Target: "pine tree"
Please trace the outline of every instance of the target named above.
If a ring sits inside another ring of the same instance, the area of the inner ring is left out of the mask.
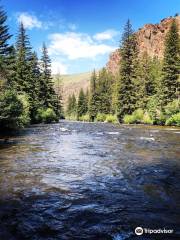
[[[80,117],[86,114],[88,109],[87,108],[87,101],[86,97],[82,88],[81,89],[79,93],[77,108],[77,119],[79,120]]]
[[[16,47],[16,55],[17,53],[16,62],[16,83],[17,89],[19,92],[23,92],[27,94],[31,97],[33,96],[30,96],[30,92],[32,91],[32,85],[33,79],[31,79],[31,74],[30,63],[32,56],[31,48],[28,36],[27,37],[26,31],[23,25],[23,23],[21,23],[19,27],[19,30],[17,38]]]
[[[30,113],[31,121],[32,123],[36,122],[36,116],[38,109],[42,107],[41,103],[41,99],[39,94],[40,92],[40,79],[41,75],[39,65],[38,58],[36,52],[35,52],[31,54],[33,55],[32,56],[30,60],[30,79],[32,79],[32,82],[29,94],[30,109]]]
[[[98,98],[97,93],[97,76],[95,70],[94,70],[91,77],[90,84],[89,102],[88,110],[90,119],[92,121],[94,121],[95,118],[98,112],[97,103]]]
[[[61,112],[61,108],[57,94],[55,92],[54,88],[54,84],[52,80],[51,73],[51,61],[48,55],[47,47],[44,43],[42,49],[41,68],[41,80],[40,85],[41,83],[40,96],[41,100],[42,98],[43,106],[46,108],[52,108],[55,112],[57,116],[60,116]]]
[[[145,109],[150,96],[154,95],[155,93],[155,80],[153,79],[152,66],[152,59],[146,54],[148,53],[144,53],[142,57],[140,59],[137,69],[137,78],[135,82],[136,86],[136,97],[137,101],[136,104],[136,108],[140,108]]]
[[[167,34],[165,44],[164,58],[162,72],[163,74],[161,82],[161,95],[162,103],[161,101],[162,106],[164,106],[168,103],[177,98],[179,93],[179,85],[178,81],[180,74],[180,40],[178,32],[178,28],[175,20],[173,20],[172,24],[168,33]]]
[[[76,115],[77,111],[77,106],[76,99],[74,93],[71,95],[69,95],[68,100],[66,114],[68,117],[73,117],[73,119]]]
[[[107,114],[110,113],[111,109],[111,98],[112,92],[111,90],[112,80],[110,76],[105,68],[103,68],[99,73],[98,79],[97,82],[97,91],[98,97],[97,104],[98,112],[101,113]]]
[[[137,71],[137,61],[138,57],[137,42],[136,37],[133,33],[132,27],[129,20],[128,21],[126,25],[125,24],[124,33],[122,39],[122,43],[120,51],[121,56],[120,69],[120,78],[118,82],[118,105],[117,107],[118,117],[121,122],[123,117],[126,114],[131,114],[135,109],[136,102],[135,89],[135,83]]]
[[[2,9],[4,8],[0,7],[0,91],[7,82],[8,74],[8,70],[10,69],[11,63],[10,65],[10,60],[9,58],[12,51],[12,46],[9,45],[9,41],[12,36],[12,35],[9,34],[9,29],[7,25],[6,26],[7,17],[6,12]]]

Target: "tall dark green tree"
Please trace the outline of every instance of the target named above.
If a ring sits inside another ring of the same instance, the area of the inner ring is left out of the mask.
[[[120,71],[118,85],[118,102],[117,111],[119,120],[122,121],[123,116],[126,114],[131,114],[135,109],[136,102],[135,87],[135,83],[137,71],[137,62],[138,56],[137,43],[136,36],[134,35],[130,21],[128,20],[125,26],[123,35],[122,39],[122,43],[120,47],[120,53],[121,57],[120,66]]]
[[[38,109],[42,107],[42,105],[40,95],[40,80],[41,76],[38,59],[36,52],[33,52],[30,61],[30,79],[32,79],[31,88],[30,87],[30,92],[28,93],[30,97],[29,96],[30,108],[30,115],[31,121],[32,123],[36,122],[36,116]]]
[[[7,17],[6,13],[2,7],[0,7],[0,88],[1,90],[5,83],[7,83],[8,71],[10,68],[10,55],[13,49],[11,48],[13,47],[9,45],[9,41],[12,35],[9,34],[9,29],[6,23],[7,21]]]
[[[86,114],[88,110],[87,106],[87,102],[86,95],[85,95],[83,90],[82,87],[79,93],[78,101],[77,106],[77,119],[79,120],[80,117]]]
[[[40,83],[41,87],[40,92],[40,98],[42,99],[42,103],[45,108],[52,108],[55,112],[57,116],[60,116],[61,112],[61,108],[59,100],[54,88],[54,85],[51,74],[51,61],[49,57],[47,48],[44,42],[42,49],[41,68],[41,79]]]
[[[67,105],[66,114],[68,117],[72,117],[75,118],[77,113],[77,105],[76,98],[74,94],[74,93],[71,95],[69,95]]]
[[[16,47],[16,55],[17,53],[16,62],[16,84],[18,92],[23,92],[27,94],[31,98],[32,96],[30,95],[33,87],[32,86],[33,79],[31,77],[30,60],[31,62],[32,56],[31,48],[30,44],[29,39],[26,33],[23,23],[20,23],[19,30],[17,38]]]
[[[180,39],[179,37],[177,24],[175,19],[174,19],[171,26],[169,31],[167,34],[165,44],[164,58],[162,72],[163,74],[161,84],[161,97],[162,101],[161,103],[163,106],[172,101],[172,100],[177,98],[179,94],[179,84],[178,80],[180,75]]]
[[[95,70],[94,70],[91,77],[90,84],[89,102],[88,113],[89,111],[89,116],[91,121],[95,121],[94,120],[98,112],[97,101],[98,101],[97,86],[97,76]]]
[[[97,109],[98,107],[98,112],[101,113],[107,114],[111,112],[111,105],[112,97],[111,99],[112,93],[112,80],[110,75],[107,71],[106,68],[102,68],[104,69],[100,70],[97,82],[97,90],[98,100],[97,105],[98,103]]]
[[[155,93],[155,80],[153,76],[152,59],[148,56],[146,52],[145,52],[138,63],[137,74],[137,80],[135,81],[136,89],[135,94],[136,92],[136,100],[137,100],[136,104],[136,108],[140,108],[145,109],[150,96],[154,95]]]

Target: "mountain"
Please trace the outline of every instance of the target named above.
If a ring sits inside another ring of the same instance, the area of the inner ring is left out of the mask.
[[[68,98],[69,95],[74,93],[77,98],[79,92],[82,87],[85,92],[88,88],[90,83],[91,72],[86,72],[84,73],[74,74],[66,75],[62,75],[61,78],[62,92],[63,102],[65,107],[67,106],[67,102]],[[56,76],[54,76],[55,82],[55,86],[57,87],[58,84],[56,80]]]
[[[160,23],[156,24],[147,24],[145,25],[136,32],[137,39],[138,43],[139,53],[141,56],[146,51],[148,55],[152,57],[157,57],[162,60],[164,49],[164,45],[165,37],[170,27],[173,20],[175,18],[179,29],[179,34],[180,32],[180,16],[175,16],[177,17],[170,17],[163,19]],[[120,57],[118,49],[116,51],[111,54],[108,62],[106,66],[109,71],[114,74],[118,71],[118,67],[120,59]]]

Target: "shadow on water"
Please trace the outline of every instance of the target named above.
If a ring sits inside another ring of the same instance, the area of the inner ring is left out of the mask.
[[[18,136],[16,144],[4,150],[0,157],[1,176],[0,181],[0,239],[13,240],[31,239],[36,240],[52,239],[67,240],[79,240],[83,239],[96,240],[159,239],[180,239],[180,219],[179,215],[180,209],[180,166],[177,146],[179,137],[168,132],[153,132],[137,128],[133,129],[124,129],[107,125],[82,125],[78,123],[71,124],[65,122],[60,125],[61,136],[59,138],[59,124],[49,127],[40,126],[25,134]],[[154,229],[159,228],[174,229],[175,234],[167,235],[155,235],[145,234],[140,237],[134,235],[134,229],[138,226]]]

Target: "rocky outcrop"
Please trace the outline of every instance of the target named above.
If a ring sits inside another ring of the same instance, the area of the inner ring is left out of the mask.
[[[147,24],[143,26],[145,27],[140,28],[136,33],[138,44],[139,50],[139,54],[142,55],[146,51],[148,55],[152,57],[157,57],[160,59],[162,59],[164,51],[164,40],[174,18],[172,17],[171,17],[163,19],[159,24]],[[118,71],[120,59],[119,51],[117,50],[111,54],[108,62],[106,66],[108,70],[109,71],[114,74]],[[179,34],[180,32],[180,16],[176,16],[175,18],[179,29]]]

